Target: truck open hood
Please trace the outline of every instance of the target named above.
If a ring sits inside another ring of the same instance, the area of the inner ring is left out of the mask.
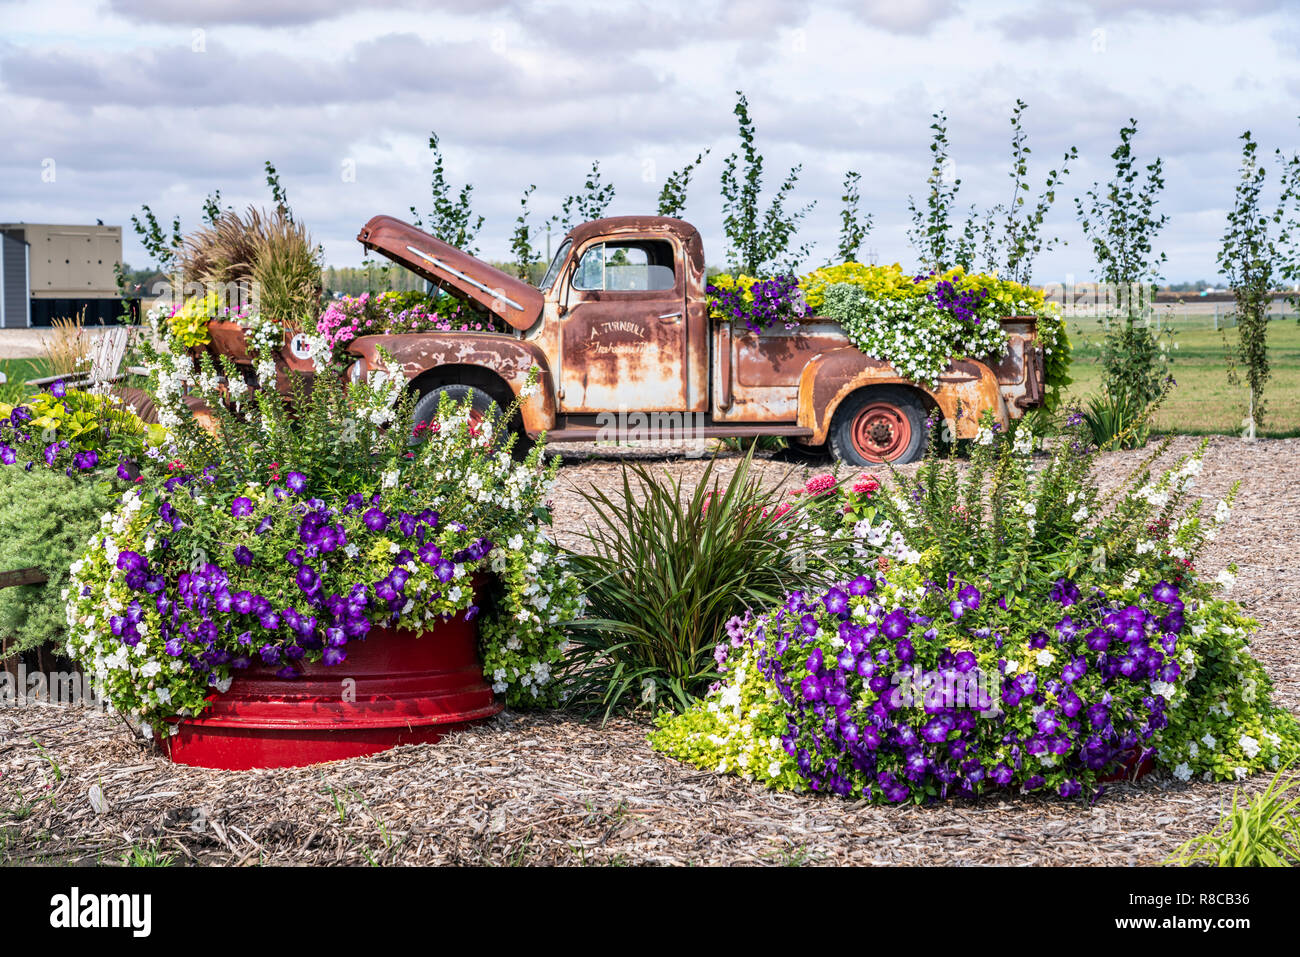
[[[537,322],[542,312],[544,297],[538,289],[394,217],[379,215],[369,220],[356,237],[366,248],[377,252],[441,287],[448,287],[479,303],[517,330],[525,331]]]

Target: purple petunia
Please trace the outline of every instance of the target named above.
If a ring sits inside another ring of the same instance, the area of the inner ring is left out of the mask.
[[[885,635],[892,639],[902,638],[907,633],[909,626],[908,616],[904,610],[900,608],[889,613],[882,621],[881,628]]]
[[[249,498],[244,496],[238,496],[232,502],[230,508],[230,512],[232,516],[238,518],[251,516],[254,511],[253,501]]]
[[[363,518],[364,523],[371,531],[378,532],[382,532],[387,528],[389,521],[387,514],[377,507],[371,507],[364,513]]]
[[[288,489],[297,495],[301,495],[305,489],[307,484],[307,478],[302,472],[292,471],[286,474],[285,483]]]

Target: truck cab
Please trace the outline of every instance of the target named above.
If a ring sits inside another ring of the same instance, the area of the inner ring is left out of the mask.
[[[392,217],[380,216],[365,224],[358,241],[492,315],[500,331],[367,336],[352,343],[359,373],[382,366],[384,353],[396,361],[420,397],[415,417],[430,417],[443,391],[458,398],[469,393],[483,415],[514,401],[534,365],[540,370],[540,389],[522,400],[517,428],[531,441],[545,435],[547,442],[650,439],[663,440],[780,436],[809,451],[828,451],[852,465],[910,461],[923,452],[927,417],[937,415],[954,438],[974,437],[984,410],[1004,426],[1043,400],[1043,364],[1032,317],[1007,321],[1009,351],[1000,357],[956,357],[935,387],[904,380],[888,364],[856,350],[835,322],[805,319],[794,329],[769,329],[757,334],[709,315],[705,255],[699,231],[683,220],[654,216],[611,217],[578,225],[565,236],[537,288]]]

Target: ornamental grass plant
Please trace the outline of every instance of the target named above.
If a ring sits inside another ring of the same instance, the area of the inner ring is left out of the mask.
[[[43,341],[42,350],[51,374],[65,377],[84,376],[89,370],[91,340],[85,328],[85,308],[78,314],[69,318],[57,318],[51,321],[51,335]]]
[[[569,552],[573,568],[582,582],[589,603],[587,617],[574,623],[566,673],[571,700],[579,709],[605,714],[643,704],[680,710],[689,707],[719,676],[714,650],[735,627],[727,623],[748,610],[769,607],[794,587],[831,580],[844,565],[856,544],[840,523],[823,521],[806,502],[766,488],[753,471],[752,447],[725,484],[710,461],[692,492],[676,478],[658,475],[640,464],[624,466],[621,486],[612,495],[600,490],[580,492],[594,514],[582,551]]]

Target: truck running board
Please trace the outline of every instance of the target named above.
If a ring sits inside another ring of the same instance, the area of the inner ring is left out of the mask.
[[[791,423],[754,425],[748,424],[723,425],[713,424],[703,425],[691,422],[689,417],[665,414],[660,421],[653,412],[640,422],[633,416],[628,416],[626,421],[608,425],[572,425],[546,432],[547,442],[604,441],[679,441],[695,439],[734,438],[749,438],[765,436],[781,436],[795,438],[811,438],[814,434],[812,429]],[[536,439],[538,434],[530,432],[528,437]]]

